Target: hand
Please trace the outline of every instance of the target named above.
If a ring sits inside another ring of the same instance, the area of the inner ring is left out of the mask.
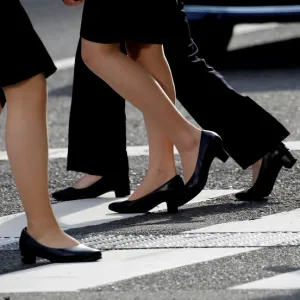
[[[68,6],[76,6],[82,4],[84,0],[63,0],[64,4]]]

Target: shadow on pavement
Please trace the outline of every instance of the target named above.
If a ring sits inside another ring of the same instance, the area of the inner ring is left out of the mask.
[[[223,203],[218,204],[206,202],[199,207],[199,203],[194,205],[185,206],[180,209],[179,213],[174,215],[164,212],[152,213],[112,222],[94,226],[89,226],[79,229],[71,229],[67,232],[72,236],[84,235],[109,234],[127,234],[130,230],[130,234],[162,234],[162,232],[170,235],[175,234],[179,234],[184,231],[218,224],[226,222],[241,221],[245,221],[245,212],[250,213],[249,219],[254,219],[262,217],[265,214],[263,208],[270,206],[270,202],[265,201],[261,202],[241,203],[243,202],[232,202],[230,198],[226,197],[221,197]],[[184,224],[189,224],[187,229]],[[271,204],[276,205],[276,203]]]
[[[21,261],[21,259],[20,254],[18,250],[1,250],[0,253],[1,266],[0,271],[0,275],[2,275],[18,271],[22,271],[36,268],[48,265],[51,264],[47,261],[43,260],[37,261],[37,263],[32,265],[24,265]]]
[[[292,272],[299,271],[299,268],[297,267],[293,267],[286,265],[282,265],[284,266],[274,266],[266,268],[264,269],[266,270],[278,273],[279,274],[287,273]],[[300,297],[299,298],[300,300]]]

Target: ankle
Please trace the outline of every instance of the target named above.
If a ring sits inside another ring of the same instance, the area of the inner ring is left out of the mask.
[[[147,176],[152,177],[154,177],[160,179],[170,179],[173,177],[177,174],[177,171],[175,165],[172,167],[171,168],[169,164],[168,167],[164,168],[160,166],[156,167],[149,167],[147,174]]]
[[[27,229],[28,234],[33,238],[36,240],[40,240],[44,238],[46,236],[54,236],[63,232],[56,221],[51,221],[47,223],[43,222],[45,221],[36,222],[38,221],[35,222],[28,222]]]
[[[201,135],[202,131],[198,129],[197,130],[193,132],[194,133],[190,135],[186,138],[182,139],[183,141],[183,143],[179,146],[176,145],[177,151],[178,149],[179,154],[185,153],[189,153],[194,151],[195,149],[199,149],[199,147],[201,139]]]
[[[262,163],[262,159],[258,161],[252,165],[252,184],[256,184],[255,183],[258,177],[261,167]]]
[[[30,236],[37,242],[47,247],[54,248],[70,248],[78,245],[79,243],[78,241],[71,237],[63,231],[60,227],[56,226],[52,227],[44,228],[44,231],[37,232],[27,227],[27,231]]]

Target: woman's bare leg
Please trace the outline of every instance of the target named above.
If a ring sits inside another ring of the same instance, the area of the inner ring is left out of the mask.
[[[154,121],[146,116],[144,117],[149,143],[149,164],[147,172],[147,175],[142,183],[129,199],[130,200],[134,200],[148,194],[175,176],[177,172],[174,159],[174,146],[172,142]],[[152,75],[174,104],[175,104],[176,96],[175,89],[171,73],[163,51],[162,45],[149,45],[134,43],[127,43],[127,52],[129,56],[143,67]]]
[[[140,65],[120,52],[120,48],[119,44],[98,44],[82,39],[82,57],[87,66],[97,75],[105,81],[117,92],[140,110],[141,110],[145,117],[150,119],[159,126],[176,146],[181,156],[185,179],[188,180],[194,172],[197,159],[200,141],[201,131],[194,126],[185,119],[176,108],[170,99],[153,77]]]
[[[259,174],[262,163],[262,159],[260,159],[260,160],[256,162],[256,163],[252,165],[252,183],[253,185],[256,181]]]
[[[11,167],[20,196],[26,213],[28,225],[27,230],[30,235],[43,245],[56,248],[65,248],[74,246],[78,243],[61,230],[54,216],[50,203],[48,192],[48,147],[46,117],[46,105],[47,100],[46,81],[43,75],[38,75],[28,80],[13,86],[3,88],[6,95],[7,104],[6,145]]]

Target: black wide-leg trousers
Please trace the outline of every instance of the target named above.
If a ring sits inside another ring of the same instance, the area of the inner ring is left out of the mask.
[[[175,33],[164,43],[165,53],[171,67],[177,92],[177,98],[180,102],[202,128],[214,131],[221,135],[226,150],[230,155],[244,170],[272,150],[290,134],[284,126],[249,97],[240,95],[225,81],[221,74],[216,71],[202,59],[198,57],[198,49],[192,39],[186,15],[183,10],[180,10],[174,26]],[[126,128],[125,101],[106,84],[88,69],[81,58],[81,46],[79,41],[76,57],[72,102],[70,115],[69,130],[68,164],[66,169],[95,175],[128,176],[128,158],[126,150]]]

